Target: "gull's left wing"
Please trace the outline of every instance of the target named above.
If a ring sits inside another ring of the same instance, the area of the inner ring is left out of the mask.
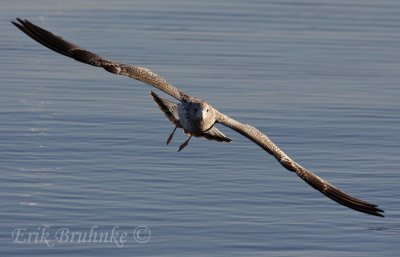
[[[70,57],[78,61],[97,67],[101,67],[110,72],[119,75],[123,75],[141,81],[161,90],[175,98],[181,101],[185,94],[180,90],[175,87],[160,76],[154,73],[150,70],[143,67],[120,63],[108,60],[96,54],[82,48],[32,23],[27,20],[24,20],[17,18],[17,22],[12,21],[12,23],[27,35],[39,43],[48,48],[63,55]]]
[[[276,158],[280,163],[284,167],[290,171],[294,172],[301,178],[311,186],[329,198],[341,204],[357,211],[377,216],[384,217],[383,213],[384,211],[378,208],[378,206],[356,198],[349,195],[306,169],[294,161],[288,156],[264,134],[254,127],[247,124],[243,124],[217,111],[216,121],[232,129],[246,137],[258,145],[263,149]]]

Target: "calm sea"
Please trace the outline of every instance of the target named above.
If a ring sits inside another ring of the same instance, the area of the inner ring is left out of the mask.
[[[0,201],[0,256],[329,256],[399,256],[400,248],[400,1],[329,1],[305,0],[283,1],[177,1],[61,1],[40,0],[36,1],[1,1],[0,6]],[[274,159],[255,145],[229,129],[221,128],[234,142],[227,145],[194,138],[183,152],[177,153],[178,147],[186,138],[179,132],[169,147],[164,143],[173,128],[149,96],[150,87],[132,79],[113,75],[54,53],[33,41],[9,23],[16,17],[25,18],[105,57],[150,68],[186,92],[207,100],[224,113],[259,128],[298,162],[352,195],[380,205],[387,212],[384,219],[359,213],[341,206],[326,198],[279,165]]]

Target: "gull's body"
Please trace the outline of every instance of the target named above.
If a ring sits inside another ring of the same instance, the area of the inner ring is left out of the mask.
[[[264,134],[254,127],[247,124],[243,124],[223,114],[206,102],[200,99],[196,98],[184,93],[161,77],[149,70],[145,68],[137,66],[124,64],[108,60],[67,41],[60,37],[33,24],[26,20],[16,19],[20,23],[14,22],[12,23],[26,34],[39,43],[52,50],[81,62],[103,68],[109,72],[130,77],[148,84],[168,94],[180,102],[176,103],[161,98],[153,92],[150,93],[159,107],[170,121],[175,125],[175,129],[168,139],[167,144],[172,138],[173,134],[177,128],[181,128],[190,136],[188,140],[181,145],[180,150],[185,147],[192,136],[205,138],[222,142],[230,142],[231,140],[220,132],[214,125],[218,123],[227,126],[251,140],[267,152],[275,157],[283,167],[295,173],[312,187],[331,199],[343,205],[355,210],[372,215],[383,217],[383,211],[375,205],[353,197],[335,187],[331,184],[309,171],[294,161],[288,156]]]
[[[227,137],[214,126],[215,120],[215,109],[205,102],[200,99],[185,95],[179,103],[174,103],[168,100],[163,99],[153,92],[151,92],[152,97],[166,116],[175,126],[175,128],[167,140],[167,145],[172,139],[173,135],[177,128],[182,128],[187,135],[190,137],[180,146],[179,151],[183,149],[188,143],[192,136],[201,137],[221,142],[231,142],[231,139]]]

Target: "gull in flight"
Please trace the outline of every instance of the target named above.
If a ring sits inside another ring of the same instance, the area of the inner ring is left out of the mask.
[[[247,138],[259,146],[274,157],[286,169],[297,174],[302,179],[311,186],[329,198],[340,204],[357,211],[376,216],[384,217],[383,210],[376,205],[353,197],[337,188],[328,182],[309,171],[294,161],[287,155],[264,134],[254,127],[250,125],[241,123],[220,112],[205,101],[194,97],[187,94],[175,87],[160,76],[143,67],[115,62],[104,58],[96,54],[82,48],[28,21],[17,18],[17,20],[11,22],[19,29],[34,40],[46,47],[61,54],[90,65],[103,68],[107,71],[119,75],[123,75],[141,81],[154,87],[166,93],[178,100],[178,104],[162,98],[153,92],[151,92],[152,97],[166,117],[174,124],[175,128],[167,140],[167,144],[170,142],[177,128],[181,128],[190,137],[179,147],[179,151],[186,147],[192,136],[197,137],[203,137],[210,140],[215,140],[221,142],[230,142],[231,140],[216,128],[214,124],[221,124],[234,130]]]

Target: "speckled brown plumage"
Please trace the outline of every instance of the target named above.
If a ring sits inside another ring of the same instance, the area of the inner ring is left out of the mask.
[[[67,41],[60,37],[31,23],[27,20],[17,19],[13,24],[26,34],[39,43],[52,50],[81,62],[103,68],[109,72],[130,77],[153,86],[177,99],[179,103],[175,104],[152,93],[153,98],[170,121],[175,125],[175,129],[168,140],[168,143],[172,138],[173,134],[177,128],[181,128],[190,135],[189,139],[184,142],[179,149],[180,150],[186,146],[192,136],[200,137],[204,137],[208,139],[226,142],[232,141],[224,135],[215,127],[215,123],[219,123],[228,127],[241,134],[255,143],[267,152],[275,157],[283,167],[295,173],[308,184],[329,198],[343,205],[355,210],[372,215],[383,217],[383,210],[379,208],[375,205],[351,196],[335,187],[331,184],[309,171],[294,161],[288,156],[264,134],[252,126],[241,123],[221,113],[205,101],[186,94],[168,82],[160,76],[145,68],[137,66],[124,64],[108,60]]]

